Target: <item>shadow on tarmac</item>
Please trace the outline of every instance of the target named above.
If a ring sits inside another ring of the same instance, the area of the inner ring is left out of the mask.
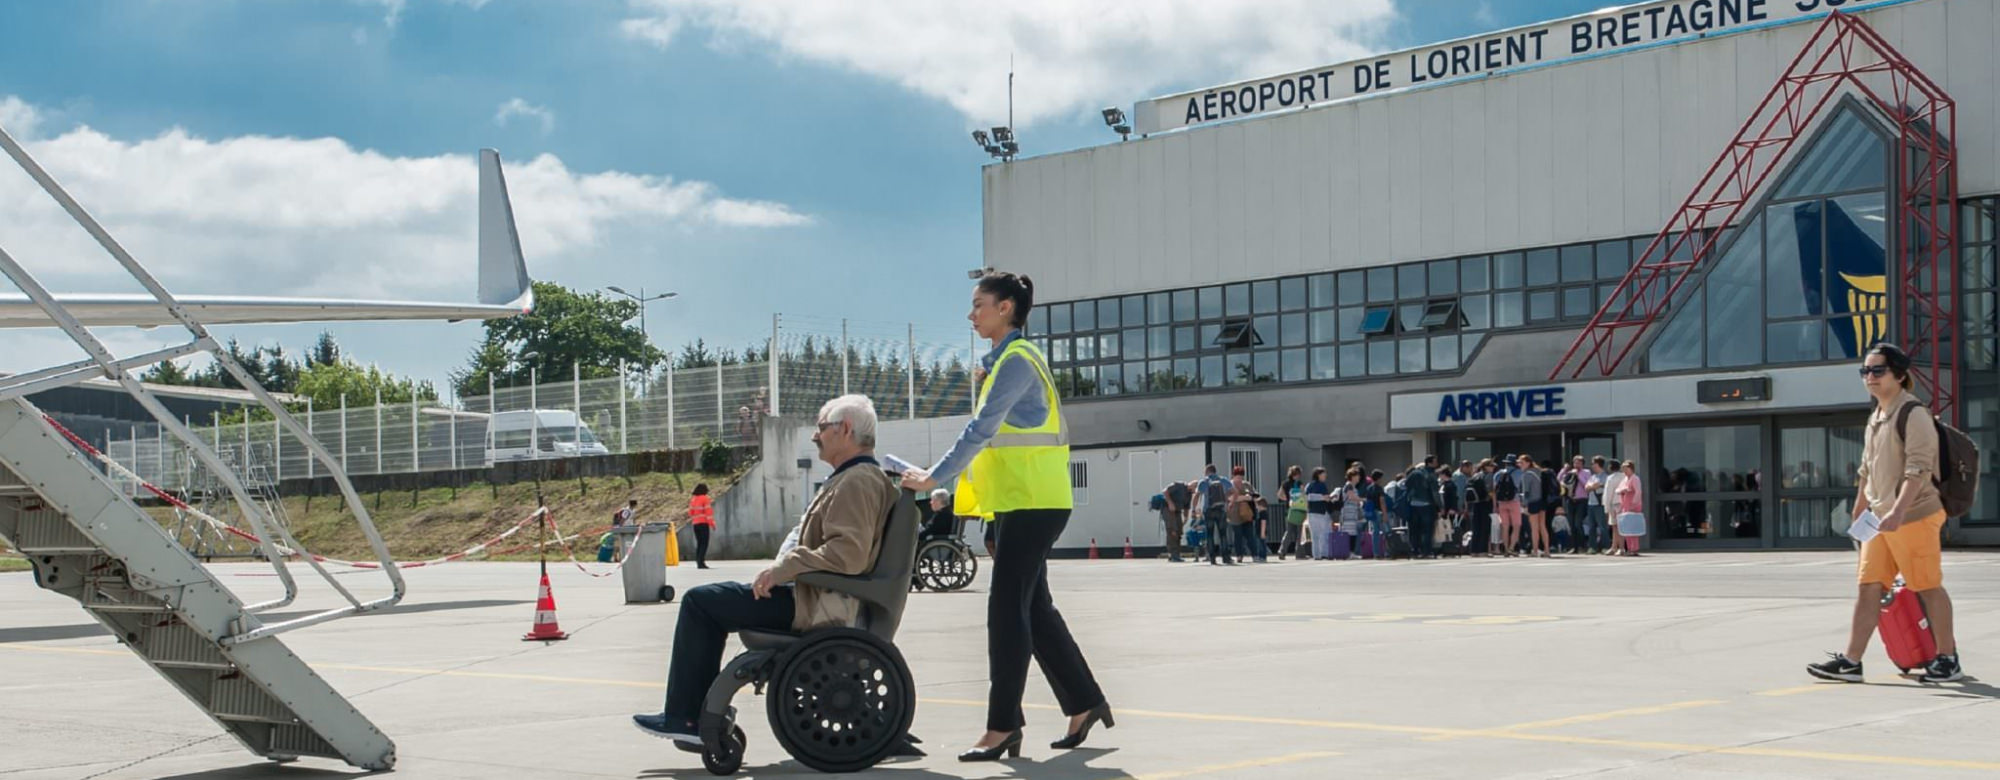
[[[100,623],[28,627],[0,629],[0,644],[85,638],[110,634]],[[496,600],[488,599],[439,602],[398,605],[369,614],[416,614],[430,612],[520,605],[534,603],[533,599]],[[267,623],[315,614],[315,610],[271,613],[260,615]]]
[[[1038,760],[1027,758],[1004,760],[996,763],[1008,772],[995,777],[1022,780],[1113,780],[1131,777],[1126,770],[1086,765],[1092,761],[1116,754],[1117,748],[1080,748],[1064,752],[1048,760]],[[955,748],[952,754],[934,754],[931,759],[895,758],[885,761],[868,771],[895,778],[911,780],[960,780],[960,776],[943,774],[935,771],[906,765],[922,760],[935,760],[936,755],[955,756]],[[794,760],[788,759],[769,765],[743,767],[735,776],[754,779],[783,777],[816,778],[833,777],[805,766]],[[699,759],[690,756],[698,765],[689,768],[645,770],[637,776],[641,780],[667,780],[671,778],[699,778],[712,776],[698,764]],[[771,746],[776,750],[782,755],[782,748]]]

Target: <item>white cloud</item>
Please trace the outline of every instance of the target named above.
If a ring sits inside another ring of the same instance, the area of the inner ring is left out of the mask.
[[[0,126],[17,139],[24,140],[34,137],[40,121],[40,113],[31,105],[14,96],[0,97]]]
[[[511,118],[522,117],[537,120],[544,136],[554,130],[555,118],[554,112],[546,108],[527,103],[523,98],[515,97],[500,105],[493,119],[497,125],[506,126]]]
[[[1019,0],[1009,3],[977,3],[966,0],[876,0],[866,3],[795,2],[791,0],[630,0],[634,14],[620,25],[625,36],[667,47],[684,25],[708,29],[712,45],[733,46],[745,41],[773,44],[784,58],[843,68],[883,79],[948,103],[977,124],[1004,119],[1007,110],[1006,77],[1010,53],[1016,62],[1015,117],[1020,124],[1130,103],[1169,90],[1324,65],[1379,50],[1395,13],[1390,0],[1270,0],[1254,3],[1201,0]]]
[[[176,128],[144,140],[126,141],[80,126],[43,140],[25,142],[30,152],[138,257],[176,292],[470,300],[474,282],[477,177],[473,155],[398,157],[354,148],[340,140],[244,136],[208,140]],[[781,203],[727,198],[712,183],[617,171],[575,172],[552,154],[508,162],[508,181],[524,251],[537,278],[559,278],[558,269],[604,256],[652,252],[660,230],[782,227],[809,224],[812,219]],[[13,165],[0,165],[0,235],[9,251],[57,291],[136,291],[110,259]],[[34,115],[13,99],[0,97],[0,109],[11,116]],[[606,245],[609,236],[644,246]]]

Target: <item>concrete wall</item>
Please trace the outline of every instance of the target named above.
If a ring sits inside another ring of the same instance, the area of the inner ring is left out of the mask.
[[[1297,112],[988,166],[983,174],[985,265],[1033,274],[1041,300],[1065,300],[1657,233],[1815,30],[1816,20],[1547,67],[1450,86],[1358,99]],[[1957,101],[1961,189],[1967,195],[2000,191],[2000,91],[1995,90],[2000,5],[1988,0],[1925,0],[1859,14]]]
[[[719,558],[746,558],[772,555],[803,513],[806,486],[795,459],[784,455],[795,451],[800,432],[795,421],[773,417],[763,426],[761,452],[774,454],[760,460],[728,491],[722,494],[716,505],[717,529],[712,539],[713,552]],[[683,532],[683,549],[692,549],[692,532]]]

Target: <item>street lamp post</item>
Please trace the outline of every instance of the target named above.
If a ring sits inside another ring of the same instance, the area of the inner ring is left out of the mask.
[[[647,304],[656,300],[671,299],[677,297],[678,293],[672,291],[650,296],[646,295],[644,288],[640,286],[638,294],[629,292],[618,286],[613,285],[604,288],[609,291],[632,300],[638,304],[640,309],[641,330],[648,343],[650,343],[650,335],[646,323],[646,314]]]

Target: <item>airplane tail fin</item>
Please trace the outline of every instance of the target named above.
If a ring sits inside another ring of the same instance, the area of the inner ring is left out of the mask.
[[[478,302],[489,305],[516,305],[525,313],[533,307],[532,281],[526,269],[498,152],[492,149],[481,149],[479,154],[478,269]]]

